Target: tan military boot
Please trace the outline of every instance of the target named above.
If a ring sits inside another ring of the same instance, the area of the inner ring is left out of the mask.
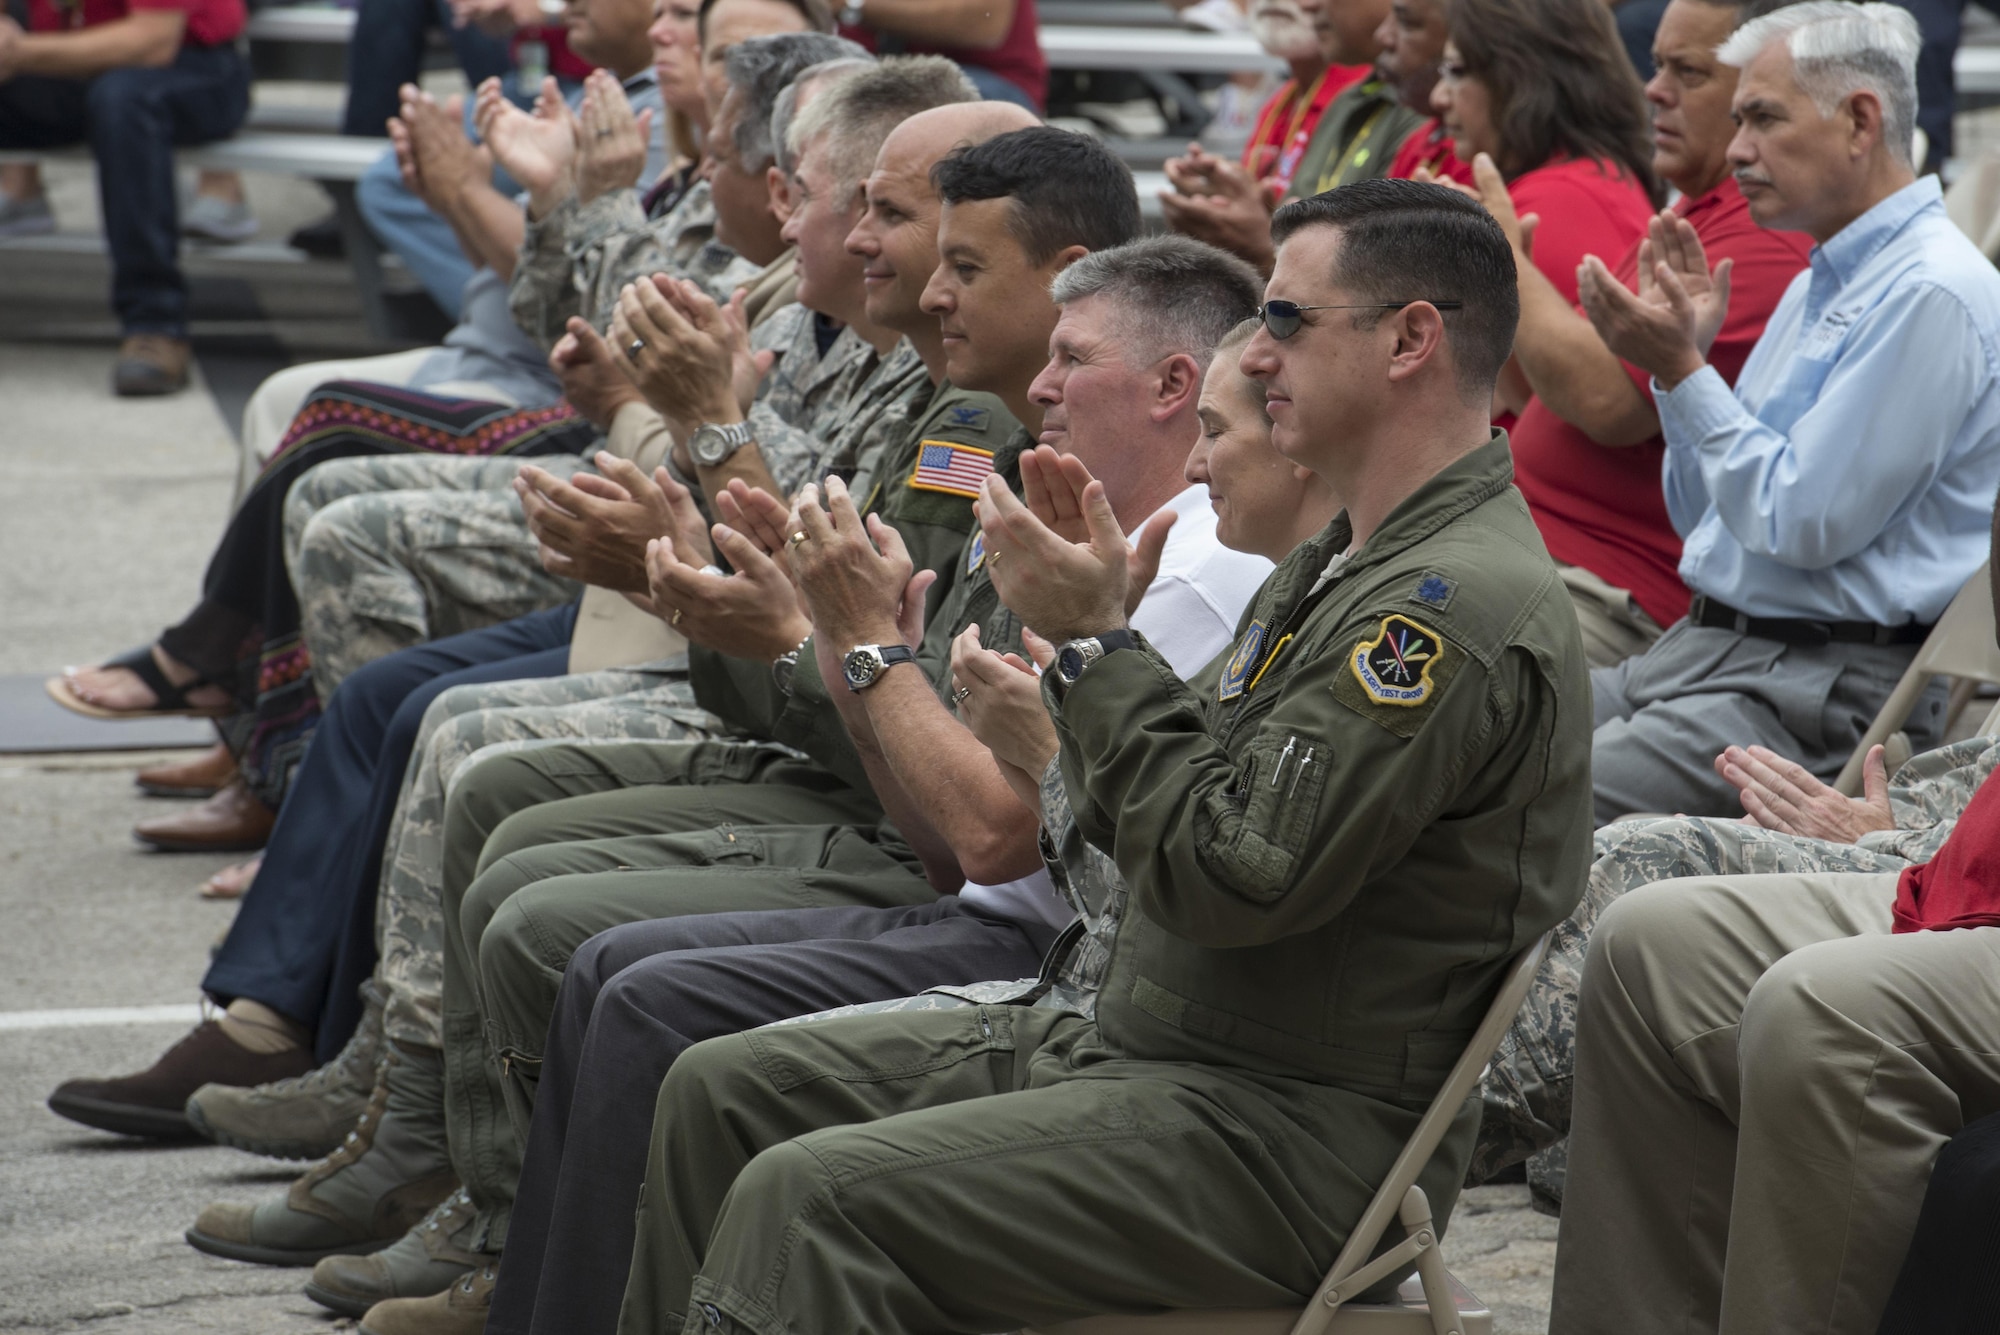
[[[497,1274],[497,1263],[489,1263],[467,1275],[440,1294],[421,1299],[393,1299],[378,1304],[368,1311],[359,1324],[360,1335],[481,1335],[485,1327]]]
[[[367,1256],[330,1256],[318,1262],[304,1290],[307,1297],[344,1316],[359,1317],[387,1299],[428,1297],[442,1292],[471,1271],[496,1258],[475,1248],[480,1226],[479,1214],[462,1188],[436,1207],[423,1222],[390,1247]]]
[[[187,1099],[185,1113],[189,1126],[216,1143],[279,1159],[319,1159],[337,1149],[363,1113],[375,1085],[382,1052],[384,994],[372,978],[363,985],[364,1013],[353,1037],[332,1062],[302,1076],[251,1087],[204,1085]]]

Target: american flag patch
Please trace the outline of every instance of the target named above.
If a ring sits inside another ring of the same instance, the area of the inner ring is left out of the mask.
[[[993,452],[953,442],[925,440],[921,442],[919,458],[908,484],[911,489],[934,491],[976,499],[984,479],[993,472]]]

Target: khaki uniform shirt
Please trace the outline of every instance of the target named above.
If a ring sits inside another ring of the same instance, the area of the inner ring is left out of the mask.
[[[1508,961],[1578,902],[1590,860],[1589,683],[1574,615],[1513,478],[1505,436],[1500,433],[1406,498],[1362,548],[1340,560],[1352,537],[1344,516],[1280,565],[1246,614],[1238,647],[1187,683],[1146,647],[1106,655],[1052,705],[1062,743],[1060,762],[1080,833],[1113,857],[1129,895],[1095,1013],[1105,1049],[1139,1060],[1192,1062],[1419,1106],[1434,1093],[1488,1006]]]

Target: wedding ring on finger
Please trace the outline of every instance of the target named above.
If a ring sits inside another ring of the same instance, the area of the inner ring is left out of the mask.
[[[788,548],[795,548],[809,540],[809,534],[803,530],[792,533],[788,538],[786,544]]]
[[[636,361],[638,357],[646,348],[646,343],[641,339],[635,337],[625,350],[629,360]]]
[[[970,695],[973,692],[969,686],[961,686],[952,692],[952,699],[955,704],[962,704]]]
[[[683,615],[683,609],[676,608],[671,615],[669,622],[670,627],[677,627],[681,622]]]

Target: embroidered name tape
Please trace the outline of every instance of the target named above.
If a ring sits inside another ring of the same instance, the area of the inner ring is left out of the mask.
[[[992,451],[953,442],[925,440],[921,442],[919,458],[908,484],[911,489],[933,491],[976,499],[984,479],[994,471]]]
[[[1219,686],[1219,700],[1224,702],[1232,700],[1243,694],[1248,674],[1257,662],[1267,633],[1265,625],[1257,620],[1250,627],[1225,666]]]
[[[1348,663],[1357,682],[1370,700],[1385,705],[1415,708],[1429,700],[1436,688],[1433,671],[1442,665],[1444,647],[1440,636],[1406,617],[1392,615],[1382,620],[1375,638],[1358,642]]]

